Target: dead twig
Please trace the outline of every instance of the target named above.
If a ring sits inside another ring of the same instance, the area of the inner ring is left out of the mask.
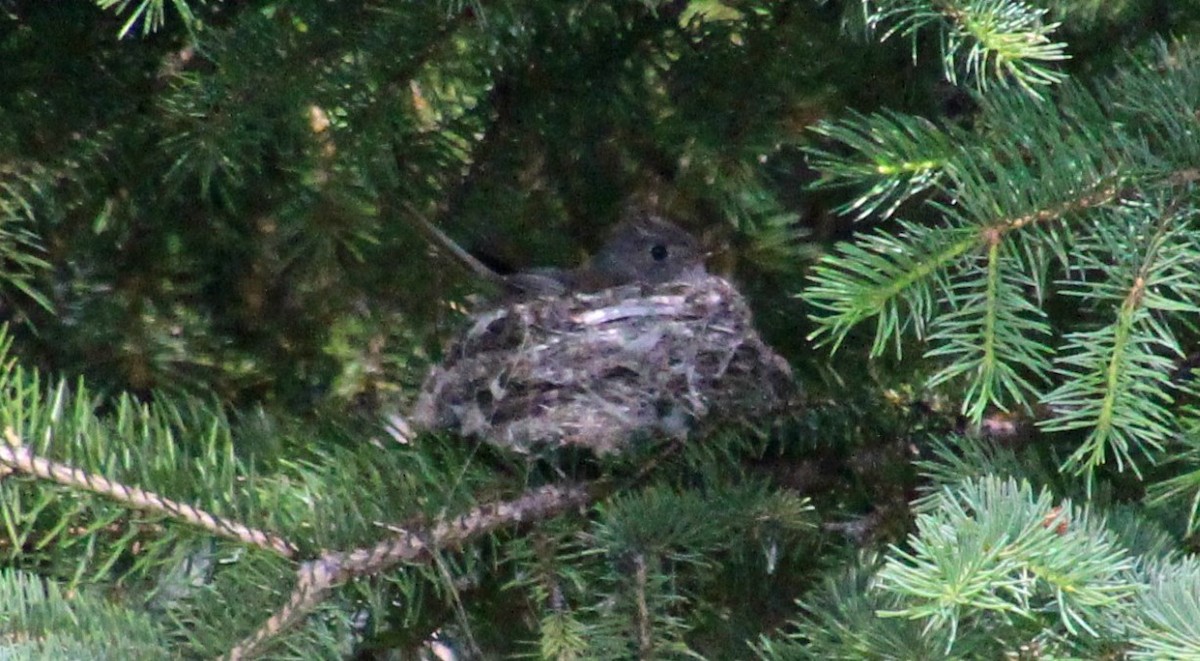
[[[232,649],[225,658],[231,661],[249,658],[265,643],[300,620],[326,597],[331,590],[356,577],[378,574],[404,562],[429,561],[435,550],[455,546],[505,526],[544,519],[587,504],[596,497],[597,485],[583,486],[561,486],[551,485],[527,491],[513,500],[481,505],[459,516],[440,518],[424,529],[399,530],[395,535],[371,547],[345,552],[329,552],[316,559],[302,564],[297,572],[297,584],[287,602],[255,632]]]
[[[36,456],[10,426],[4,430],[6,444],[0,444],[0,464],[13,470],[109,497],[134,509],[161,513],[224,537],[262,548],[286,557],[293,557],[298,550],[295,546],[279,536],[224,519],[196,507],[168,499],[140,488],[127,486],[64,464]]]

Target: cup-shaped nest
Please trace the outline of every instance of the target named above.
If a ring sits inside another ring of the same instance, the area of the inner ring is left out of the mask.
[[[444,362],[432,369],[425,381],[412,418],[419,428],[449,431],[522,452],[542,447],[583,446],[599,454],[620,451],[636,440],[659,435],[684,438],[715,425],[734,423],[757,425],[791,401],[795,386],[789,365],[758,337],[746,301],[728,281],[714,275],[684,281],[613,288],[594,293],[539,298],[478,313],[449,347]]]

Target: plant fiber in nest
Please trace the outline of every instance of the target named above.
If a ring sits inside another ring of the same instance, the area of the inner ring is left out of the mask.
[[[757,336],[745,299],[724,278],[707,276],[655,285],[630,285],[593,293],[541,298],[500,307],[473,315],[470,325],[450,344],[444,362],[430,370],[412,416],[418,428],[449,431],[522,452],[571,445],[585,447],[599,454],[620,451],[634,440],[660,435],[684,438],[714,424],[740,423],[762,426],[764,417],[784,407],[795,391],[790,366]]]

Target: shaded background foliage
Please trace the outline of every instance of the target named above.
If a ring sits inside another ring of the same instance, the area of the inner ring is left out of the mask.
[[[340,401],[411,378],[413,347],[436,348],[432,322],[450,323],[440,302],[462,296],[472,285],[446,260],[432,257],[400,206],[437,207],[447,231],[500,269],[576,262],[600,241],[626,201],[656,199],[692,231],[729,246],[722,263],[777,300],[799,271],[800,230],[822,223],[809,198],[796,194],[807,175],[795,149],[806,125],[832,104],[892,97],[906,84],[904,61],[886,49],[864,49],[865,58],[829,58],[839,39],[841,9],[801,3],[618,3],[461,5],[300,2],[249,6],[216,4],[195,7],[195,24],[168,19],[163,29],[139,40],[113,40],[122,18],[81,3],[11,3],[4,26],[3,117],[6,168],[24,179],[25,226],[42,240],[48,267],[35,274],[48,306],[20,296],[8,316],[23,321],[20,349],[53,372],[82,373],[114,388],[214,390],[231,402],[273,401],[304,409],[336,393]],[[840,89],[833,81],[861,79],[869,66],[877,83]],[[878,74],[880,67],[894,69],[890,84]]]
[[[768,335],[795,359],[805,355],[803,310],[791,300],[815,241],[845,234],[826,210],[838,197],[804,187],[815,178],[798,149],[813,140],[805,127],[845,106],[867,113],[880,107],[952,119],[971,111],[966,93],[943,83],[929,36],[908,44],[898,37],[879,44],[863,39],[857,3],[753,2],[486,3],[453,5],[302,2],[196,6],[189,20],[172,20],[139,39],[114,40],[126,18],[83,3],[7,2],[3,25],[2,115],[7,225],[38,239],[45,252],[17,251],[23,285],[11,295],[5,317],[19,321],[20,350],[52,372],[82,373],[114,388],[213,390],[232,403],[274,401],[293,409],[406,384],[450,321],[444,304],[473,288],[444,258],[432,257],[400,206],[436,207],[450,233],[499,269],[574,263],[595,246],[628,200],[653,200],[720,249],[713,267],[734,274],[759,305]],[[1103,70],[1128,47],[1195,21],[1186,8],[1158,1],[1097,8],[1078,2],[1060,6],[1075,57],[1065,67],[1082,73]]]
[[[923,6],[923,2],[746,1],[272,2],[167,4],[164,22],[151,32],[131,5],[0,0],[0,317],[10,323],[17,359],[52,375],[85,376],[95,389],[169,401],[200,394],[230,414],[208,441],[260,459],[265,494],[232,510],[308,535],[309,546],[356,544],[383,518],[419,517],[479,496],[547,478],[542,469],[450,444],[420,450],[365,444],[381,415],[402,410],[479,287],[416,230],[405,205],[423,209],[460,242],[499,270],[575,263],[597,246],[629,200],[657,205],[715,249],[711,267],[734,278],[751,299],[764,334],[794,365],[810,405],[781,427],[691,450],[679,470],[592,513],[597,524],[550,521],[542,535],[493,538],[439,570],[386,579],[376,592],[359,585],[312,636],[326,649],[343,649],[357,607],[377,616],[363,649],[413,648],[444,628],[460,626],[457,600],[465,595],[483,648],[502,654],[529,649],[505,634],[509,624],[549,639],[557,599],[574,605],[612,656],[632,655],[611,611],[630,607],[624,576],[640,551],[659,561],[654,606],[667,642],[719,657],[744,654],[747,641],[794,616],[793,598],[820,582],[823,569],[847,564],[855,546],[899,539],[911,528],[917,454],[928,456],[928,438],[966,429],[955,382],[925,390],[935,359],[870,357],[872,328],[850,329],[834,366],[804,338],[814,329],[811,302],[798,298],[814,259],[867,226],[897,233],[900,221],[875,217],[857,227],[839,214],[856,191],[809,186],[856,154],[835,130],[809,131],[818,121],[851,118],[851,131],[885,108],[967,131],[982,117],[1002,127],[1003,101],[981,109],[969,76],[947,84],[938,29],[881,40],[864,25],[865,8]],[[1184,2],[1043,1],[1073,57],[1052,70],[1089,80],[1103,76],[1159,38],[1195,33],[1200,11]],[[1025,529],[1036,529],[1045,497],[1024,485],[956,480],[972,471],[1024,476],[1071,496],[1079,486],[1051,473],[1068,441],[1025,448],[1022,471],[1000,471],[1018,459],[959,448],[939,455],[961,472],[924,478],[972,502],[1003,502],[1026,515]],[[184,482],[172,477],[180,465],[148,431],[144,480],[220,501],[241,469],[209,457],[220,452],[180,439],[183,458],[222,469]],[[830,526],[801,542],[765,529],[804,518],[781,504],[780,519],[740,517],[778,493],[812,495]],[[227,649],[227,631],[256,622],[280,595],[258,594],[260,611],[196,615],[194,650]],[[258,558],[213,581],[223,596],[289,577],[285,563]],[[144,416],[155,430],[204,429],[205,411],[179,412],[162,403]],[[919,226],[941,218],[926,192],[897,196],[900,217]],[[946,643],[907,621],[882,630],[931,655]],[[801,630],[796,649],[840,649],[835,623]],[[853,574],[841,606],[870,623],[879,605],[853,602],[869,580]],[[1106,484],[1104,498],[1136,500],[1145,485],[1124,475]],[[120,545],[114,574],[155,581]],[[100,584],[110,577],[65,549],[60,578],[87,564]],[[134,399],[100,407],[124,421],[138,419]],[[1045,308],[1053,318],[1071,320],[1077,309],[1052,298]],[[565,594],[548,595],[542,572],[562,577]],[[526,590],[524,610],[509,605],[514,585]],[[107,506],[104,522],[128,523],[119,507]],[[13,544],[8,561],[37,566]],[[176,537],[165,537],[154,553],[175,553]],[[80,411],[103,396],[81,390]],[[1011,129],[1029,108],[1014,101]],[[457,491],[425,498],[452,480]],[[116,464],[137,477],[138,460]],[[400,594],[411,608],[388,608]]]

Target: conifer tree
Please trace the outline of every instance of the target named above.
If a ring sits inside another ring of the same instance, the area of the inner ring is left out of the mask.
[[[1200,523],[1200,444],[1195,406],[1200,241],[1194,192],[1200,184],[1200,10],[1185,3],[993,0],[623,0],[609,3],[141,2],[0,2],[0,314],[7,325],[0,343],[0,541],[4,655],[16,658],[418,658],[447,650],[458,658],[1200,658],[1200,567],[1192,553]],[[653,203],[719,250],[709,267],[730,276],[753,301],[763,334],[789,359],[807,395],[781,418],[678,442],[649,440],[618,456],[524,457],[448,435],[406,433],[405,412],[478,287],[429,246],[411,211],[421,212],[498,270],[571,264],[596,246],[630,200]]]

